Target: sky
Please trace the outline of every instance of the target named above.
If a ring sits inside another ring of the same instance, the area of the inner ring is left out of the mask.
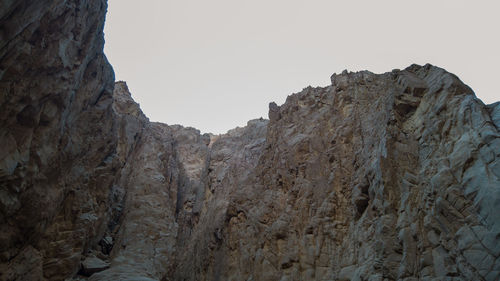
[[[202,132],[223,133],[238,126],[245,126],[248,120],[267,116],[269,102],[283,103],[287,96],[309,86],[326,86],[330,84],[330,76],[346,69],[350,71],[368,70],[379,73],[405,68],[413,63],[422,64],[429,63],[442,67],[455,74],[475,91],[476,95],[487,104],[500,100],[500,90],[497,82],[500,77],[500,0],[422,0],[418,1],[398,0],[363,1],[299,0],[108,0],[108,12],[105,27],[105,53],[113,66],[117,80],[125,80],[134,98],[151,121],[195,127]]]

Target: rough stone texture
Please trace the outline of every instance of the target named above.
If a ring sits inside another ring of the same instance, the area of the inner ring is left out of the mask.
[[[131,96],[124,81],[113,84],[113,72],[102,53],[105,1],[24,1],[3,1],[0,8],[0,191],[0,280],[407,280],[499,280],[500,273],[500,103],[485,105],[455,76],[438,67],[417,65],[383,74],[345,72],[332,76],[332,85],[322,88],[308,88],[289,97],[283,105],[269,104],[269,120],[258,119],[222,135],[201,134],[197,129],[149,122]]]
[[[500,135],[495,123],[498,104],[486,106],[474,97],[473,92],[456,77],[437,67],[413,65],[405,70],[376,75],[369,72],[347,73],[332,76],[332,85],[325,88],[306,88],[300,93],[290,96],[283,106],[270,105],[270,121],[266,131],[247,126],[244,138],[221,136],[211,146],[207,183],[202,211],[183,250],[177,253],[178,261],[171,280],[495,280],[499,279],[500,253],[500,233],[499,229],[500,183],[499,175]]]
[[[81,270],[80,273],[86,276],[89,276],[97,272],[99,272],[109,268],[109,264],[100,259],[96,257],[88,257],[82,262],[81,266]]]
[[[456,77],[437,67],[414,65],[405,70],[376,75],[369,72],[347,73],[332,76],[332,85],[325,88],[309,88],[289,97],[283,106],[270,105],[271,120],[251,120],[247,126],[218,136],[201,135],[196,129],[154,123],[145,125],[143,135],[123,171],[123,189],[127,192],[120,230],[116,235],[117,244],[111,254],[111,268],[91,276],[93,280],[257,280],[498,280],[500,247],[497,209],[500,201],[498,160],[500,152],[499,133],[494,120],[498,104],[486,106],[474,97],[473,92]]]
[[[39,280],[43,277],[52,280],[60,280],[78,271],[81,254],[98,242],[106,227],[107,202],[115,171],[121,165],[114,154],[117,141],[116,124],[112,109],[114,74],[102,51],[104,41],[102,31],[107,1],[45,1],[20,0],[16,1],[3,1],[0,5],[0,189],[0,279],[11,280]]]

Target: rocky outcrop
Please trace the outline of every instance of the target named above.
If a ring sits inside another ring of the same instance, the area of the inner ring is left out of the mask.
[[[108,210],[107,202],[115,171],[121,164],[114,155],[117,142],[116,125],[112,110],[114,77],[112,69],[102,52],[104,42],[102,31],[106,6],[106,1],[3,1],[0,7],[0,101],[0,218],[1,231],[0,238],[0,280],[39,280],[43,278],[54,280],[62,279],[77,273],[81,254],[94,245],[105,230]]]
[[[195,129],[146,122],[142,135],[122,171],[121,186],[125,195],[124,211],[114,235],[115,245],[110,255],[111,268],[90,276],[92,280],[312,280],[496,280],[499,275],[499,236],[497,208],[500,196],[498,158],[500,153],[499,132],[495,119],[498,104],[484,106],[456,76],[436,67],[414,65],[405,70],[377,75],[369,72],[347,73],[332,76],[332,85],[324,88],[308,88],[288,98],[284,105],[270,105],[271,120],[251,120],[246,127],[233,130],[222,136],[202,135]]]
[[[270,105],[270,123],[256,121],[240,131],[246,137],[223,135],[211,144],[207,183],[202,210],[182,251],[175,254],[178,259],[171,280],[498,280],[500,268],[498,214],[497,209],[500,202],[500,180],[499,175],[500,136],[495,119],[498,104],[486,106],[455,76],[437,67],[414,65],[406,69],[378,75],[369,72],[347,73],[332,76],[332,85],[325,88],[306,88],[300,93],[290,96],[282,106]]]
[[[455,76],[438,67],[413,65],[404,69],[378,75],[367,71],[332,75],[332,85],[321,88],[309,87],[289,97],[283,105],[269,104],[269,120],[256,119],[223,135],[200,134],[196,129],[150,122],[134,101],[124,81],[114,84],[113,72],[102,52],[106,1],[24,1],[0,3],[0,192],[0,280],[408,280],[499,280],[500,270],[500,103],[485,105]]]

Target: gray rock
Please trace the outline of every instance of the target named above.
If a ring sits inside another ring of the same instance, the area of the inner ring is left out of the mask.
[[[81,264],[81,274],[85,275],[86,276],[90,276],[95,273],[102,271],[108,268],[109,268],[109,263],[105,262],[102,260],[96,257],[87,257]]]
[[[288,97],[283,105],[269,104],[269,120],[257,119],[219,136],[203,135],[194,128],[150,122],[133,99],[125,82],[114,83],[113,72],[102,51],[104,41],[102,31],[106,8],[105,1],[26,1],[8,1],[0,6],[1,35],[0,48],[0,226],[0,280],[66,280],[74,277],[80,267],[89,280],[334,280],[457,280],[498,279],[500,268],[498,241],[500,230],[500,159],[499,104],[485,105],[475,97],[473,91],[454,75],[432,65],[416,66],[381,74],[364,71],[333,74],[331,86],[305,89]]]

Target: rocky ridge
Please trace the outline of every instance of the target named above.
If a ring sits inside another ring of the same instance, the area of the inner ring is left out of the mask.
[[[200,134],[196,129],[150,122],[133,100],[125,82],[115,82],[112,69],[102,52],[106,1],[37,1],[23,0],[0,3],[0,225],[0,280],[390,280],[499,280],[500,274],[500,103],[485,105],[455,76],[438,67],[413,65],[404,69],[377,75],[367,71],[333,74],[330,86],[306,89],[288,97],[283,105],[269,104],[269,120],[256,119],[223,135]]]

